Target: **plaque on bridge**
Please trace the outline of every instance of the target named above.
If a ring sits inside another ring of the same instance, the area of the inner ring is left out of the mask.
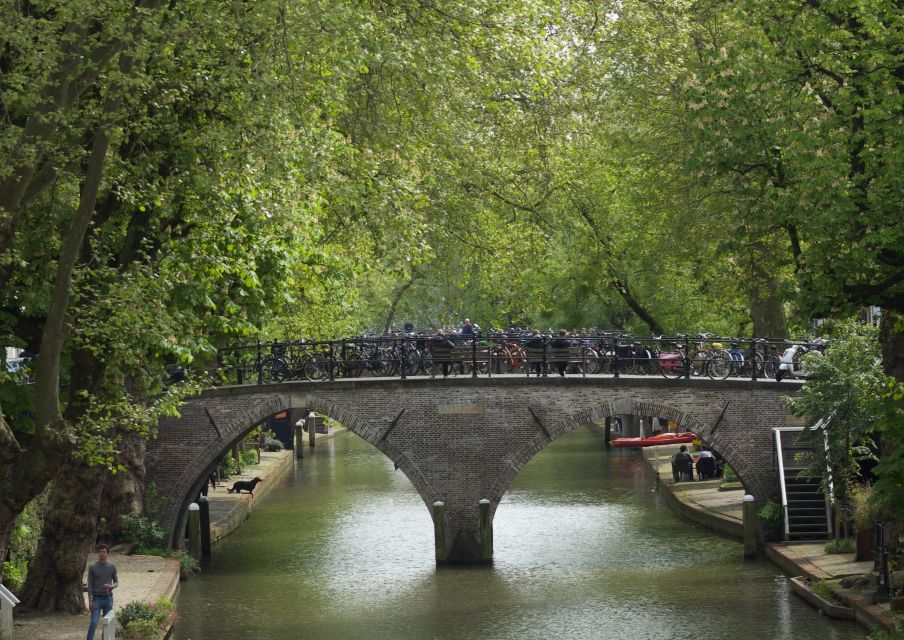
[[[478,415],[483,414],[483,406],[480,404],[442,404],[437,406],[437,413],[441,415]]]

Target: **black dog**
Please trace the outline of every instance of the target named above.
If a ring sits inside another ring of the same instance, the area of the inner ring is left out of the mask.
[[[249,492],[253,499],[253,491],[257,484],[261,482],[261,478],[256,477],[251,480],[245,481],[240,480],[235,482],[232,487],[227,489],[227,493],[241,493],[241,491],[245,490]]]

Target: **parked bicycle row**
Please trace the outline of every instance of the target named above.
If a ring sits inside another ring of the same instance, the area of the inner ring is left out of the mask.
[[[223,349],[218,353],[218,364],[227,384],[266,383],[300,380],[316,381],[335,378],[441,376],[518,374],[527,375],[661,375],[667,378],[709,377],[715,379],[734,377],[775,379],[807,377],[805,353],[821,353],[826,344],[821,340],[799,341],[739,338],[719,338],[709,334],[666,336],[632,336],[617,334],[572,335],[563,330],[553,335],[536,331],[516,334],[447,334],[442,331],[359,337],[327,341],[300,340],[257,344]]]

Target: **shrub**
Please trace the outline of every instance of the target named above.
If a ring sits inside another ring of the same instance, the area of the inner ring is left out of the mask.
[[[185,552],[179,552],[180,570],[180,575],[183,579],[201,571],[201,567],[198,559],[189,553]]]
[[[833,597],[831,590],[829,588],[828,583],[824,580],[819,580],[812,583],[811,588],[814,593],[819,596],[824,600],[831,601]]]
[[[140,619],[132,621],[123,627],[122,634],[123,640],[159,640],[161,633],[156,621]]]
[[[242,459],[242,464],[246,466],[250,466],[254,465],[258,463],[257,456],[257,452],[253,449],[250,449],[243,451],[241,455]]]
[[[17,562],[8,561],[2,564],[2,576],[6,586],[13,592],[18,592],[25,580],[25,573],[24,568]]]
[[[783,515],[782,506],[778,503],[770,500],[766,505],[759,510],[758,515],[763,527],[767,539],[774,540],[780,537],[783,520]]]
[[[143,601],[131,601],[122,607],[117,613],[117,619],[124,628],[128,626],[135,621],[154,621],[154,611],[152,607]]]
[[[222,458],[218,464],[218,470],[221,478],[227,478],[231,475],[236,474],[240,472],[239,465],[231,455],[227,455]]]
[[[265,451],[270,452],[275,452],[282,451],[284,448],[282,441],[272,436],[267,442],[264,447]]]
[[[123,530],[123,534],[128,541],[136,544],[138,553],[146,553],[146,550],[161,546],[164,538],[165,532],[156,521],[144,516],[136,514],[125,514],[120,517],[120,523]]]
[[[178,616],[176,606],[174,602],[165,596],[161,596],[153,606],[154,615],[154,619],[157,624],[158,628],[162,630],[166,628],[176,621]]]
[[[830,554],[853,553],[855,549],[853,540],[849,538],[836,538],[826,543],[825,548],[825,552]]]

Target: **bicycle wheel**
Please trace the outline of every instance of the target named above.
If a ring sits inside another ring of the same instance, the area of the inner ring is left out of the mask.
[[[281,382],[285,380],[289,377],[289,368],[283,359],[278,357],[268,357],[263,360],[261,364],[261,380],[266,383],[277,382]]]
[[[713,379],[724,379],[728,377],[732,370],[732,363],[731,359],[726,357],[722,354],[717,353],[712,356],[707,363],[706,371],[708,376]]]
[[[584,349],[582,353],[581,367],[584,374],[589,375],[598,374],[601,369],[601,360],[598,353],[592,349]]]
[[[779,369],[780,360],[778,356],[770,356],[765,362],[763,367],[764,377],[774,380]]]
[[[687,369],[682,358],[680,356],[676,358],[660,358],[659,365],[660,373],[665,377],[671,379],[675,379],[683,377],[685,374]]]
[[[306,379],[310,381],[316,381],[323,380],[327,375],[329,365],[328,361],[323,356],[319,355],[308,354],[304,357],[302,370]]]
[[[342,373],[343,377],[350,378],[356,378],[360,376],[363,371],[364,363],[362,356],[355,350],[346,352],[345,359],[339,369]]]
[[[415,348],[409,348],[405,350],[404,372],[406,376],[413,376],[417,374],[420,365],[421,353]]]

